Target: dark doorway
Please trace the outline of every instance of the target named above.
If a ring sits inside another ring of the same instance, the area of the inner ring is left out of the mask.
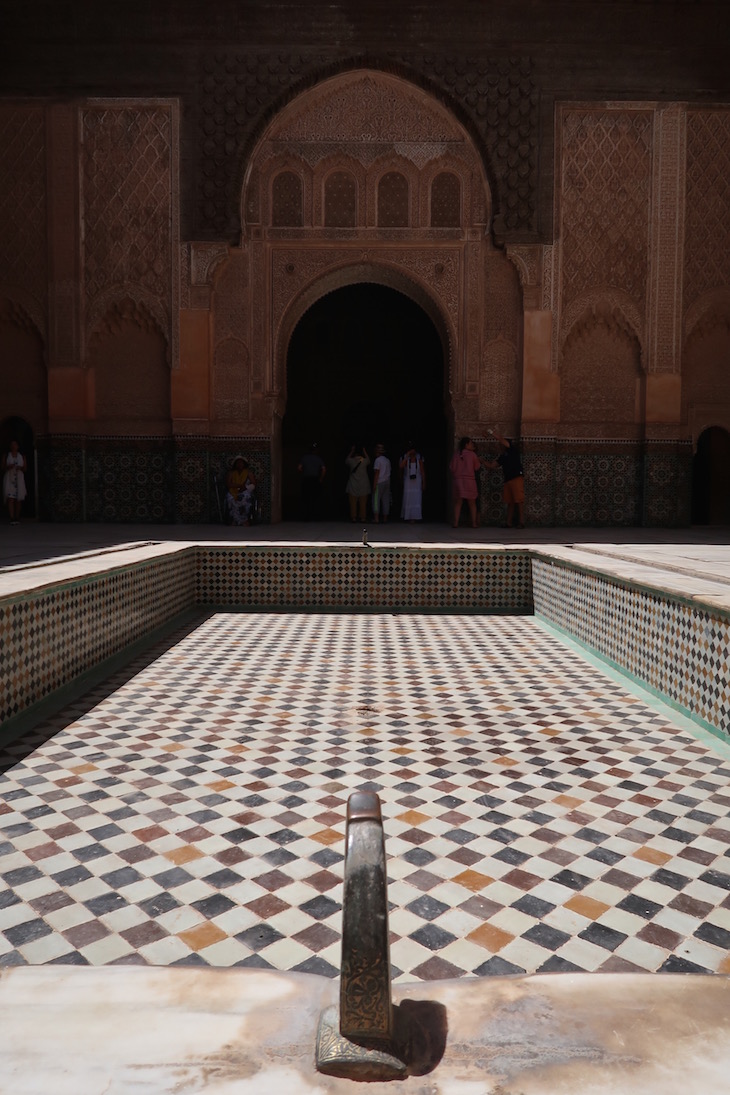
[[[282,509],[284,520],[296,520],[300,514],[297,462],[315,440],[327,467],[323,516],[333,521],[347,518],[345,459],[352,444],[364,444],[372,461],[375,443],[382,440],[393,465],[394,518],[400,514],[398,461],[411,437],[425,460],[427,483],[423,507],[425,521],[443,521],[446,517],[447,421],[446,417],[443,350],[439,334],[425,311],[401,292],[376,284],[358,284],[334,291],[316,302],[300,320],[291,338],[287,362],[287,408],[282,427],[283,455]]]
[[[13,440],[18,442],[19,451],[26,457],[27,469],[24,477],[26,486],[27,496],[23,503],[21,512],[22,518],[36,518],[35,477],[35,454],[33,430],[29,423],[20,417],[12,416],[0,423],[0,451],[4,458],[10,449],[10,445]]]
[[[703,431],[698,440],[697,449],[693,462],[692,523],[702,525],[730,525],[730,433],[721,427],[712,427]]]

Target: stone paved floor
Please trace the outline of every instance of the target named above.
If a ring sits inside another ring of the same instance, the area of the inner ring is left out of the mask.
[[[347,794],[363,786],[380,792],[385,822],[394,975],[400,980],[553,970],[730,971],[730,749],[697,740],[685,727],[586,661],[531,618],[384,615],[255,615],[218,613],[148,655],[0,755],[0,966],[59,962],[242,965],[337,975],[344,824]]]

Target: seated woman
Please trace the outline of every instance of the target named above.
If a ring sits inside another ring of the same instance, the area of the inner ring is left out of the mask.
[[[248,463],[242,455],[237,455],[234,459],[226,481],[227,490],[226,497],[226,508],[233,525],[250,525],[253,505],[255,485],[255,479],[249,467]]]

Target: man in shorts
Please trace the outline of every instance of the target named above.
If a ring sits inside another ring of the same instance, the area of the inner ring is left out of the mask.
[[[516,446],[510,441],[497,434],[496,438],[500,446],[500,453],[494,461],[484,462],[484,466],[491,468],[501,467],[504,479],[503,492],[503,499],[507,506],[506,528],[524,528],[523,518],[524,496],[524,476],[520,454]]]

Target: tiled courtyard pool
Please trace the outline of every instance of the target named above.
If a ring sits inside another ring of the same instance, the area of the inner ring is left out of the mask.
[[[684,719],[599,668],[532,616],[214,612],[180,631],[4,750],[0,795],[0,966],[47,963],[248,966],[336,975],[339,959],[341,880],[346,797],[363,786],[379,791],[383,807],[390,880],[391,955],[396,981],[550,970],[730,972],[730,750],[723,743],[696,737]]]

